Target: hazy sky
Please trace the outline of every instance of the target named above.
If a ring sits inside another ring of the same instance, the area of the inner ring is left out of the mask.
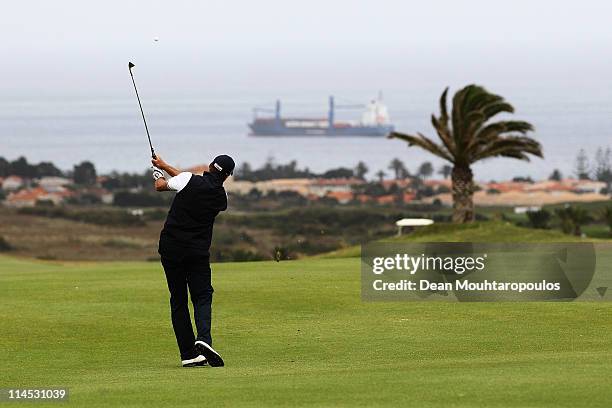
[[[198,1],[66,1],[22,1],[4,2],[0,19],[0,56],[0,91],[9,96],[35,92],[46,95],[97,90],[103,93],[125,88],[126,62],[131,59],[137,64],[140,81],[155,85],[156,91],[235,90],[290,86],[346,89],[355,87],[396,88],[408,83],[456,83],[475,80],[479,82],[562,81],[605,80],[612,71],[612,49],[612,2],[588,0],[577,1],[541,0],[501,2],[478,0],[445,1],[323,0],[293,1],[252,0]]]
[[[578,146],[585,148],[591,156],[599,146],[609,143],[612,65],[612,2],[589,0],[425,0],[417,1],[367,0],[226,0],[222,1],[22,0],[3,2],[0,17],[0,136],[0,153],[12,158],[24,153],[34,160],[54,160],[66,169],[79,160],[89,159],[104,168],[143,169],[147,161],[142,129],[126,64],[134,61],[136,79],[159,151],[172,151],[171,141],[179,138],[191,141],[222,134],[229,149],[257,166],[268,156],[295,158],[321,171],[339,157],[333,147],[322,148],[323,141],[298,148],[291,141],[254,141],[245,138],[251,107],[282,98],[284,114],[318,114],[325,111],[327,94],[362,102],[383,89],[394,122],[401,131],[431,131],[428,119],[444,86],[455,89],[474,82],[508,98],[517,108],[517,117],[534,122],[538,138],[546,145],[546,161],[500,166],[501,160],[477,169],[477,177],[506,177],[506,173],[545,176],[556,166],[569,173]],[[385,141],[373,151],[355,141],[353,150],[342,155],[341,165],[352,165],[359,159],[368,159],[374,168],[384,168],[400,144]],[[201,163],[199,153],[178,149],[173,153],[184,163]],[[430,157],[419,151],[405,149],[401,155],[414,165]]]

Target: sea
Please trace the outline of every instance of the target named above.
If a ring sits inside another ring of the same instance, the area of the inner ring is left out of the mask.
[[[277,137],[254,137],[249,135],[248,122],[252,120],[253,108],[257,106],[272,107],[277,97],[282,96],[283,115],[326,117],[328,93],[322,90],[308,92],[272,89],[268,91],[239,90],[209,94],[173,95],[171,91],[161,95],[143,97],[142,101],[153,143],[157,152],[170,163],[184,167],[207,163],[216,155],[222,153],[232,155],[239,166],[246,162],[255,168],[269,161],[279,164],[295,160],[299,166],[318,172],[339,167],[353,167],[361,160],[370,168],[369,178],[382,169],[390,178],[389,162],[396,157],[403,160],[409,170],[415,173],[422,162],[431,161],[437,169],[444,163],[423,150],[408,147],[405,142],[383,138]],[[31,162],[50,161],[66,171],[85,159],[93,162],[99,173],[116,171],[142,172],[149,167],[149,149],[136,98],[127,91],[119,95],[63,95],[0,98],[0,156],[11,160],[23,155]],[[543,144],[545,158],[525,162],[509,159],[489,159],[474,166],[476,179],[484,181],[509,179],[516,176],[544,179],[556,168],[567,176],[572,176],[576,154],[582,148],[592,158],[599,147],[612,147],[612,101],[605,89],[595,88],[590,91],[570,92],[563,88],[541,89],[536,86],[506,86],[499,92],[517,108],[513,118],[530,121],[536,129],[532,136]],[[437,110],[440,86],[400,90],[384,90],[384,99],[397,130],[406,133],[419,132],[436,139],[429,116]],[[335,96],[339,104],[366,103],[377,95],[378,89],[354,89]],[[337,119],[358,120],[361,114],[359,108],[338,111]]]

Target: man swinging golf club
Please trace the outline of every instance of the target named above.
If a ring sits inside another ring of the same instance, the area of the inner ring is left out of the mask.
[[[209,166],[209,171],[199,175],[180,171],[166,163],[159,155],[154,155],[151,162],[154,166],[153,176],[156,191],[177,191],[160,235],[159,250],[170,293],[171,319],[182,361],[184,367],[202,366],[208,364],[213,367],[224,366],[223,358],[212,348],[211,327],[211,309],[213,290],[211,283],[211,271],[209,261],[209,254],[215,218],[219,212],[227,209],[227,196],[222,183],[233,173],[235,164],[232,158],[226,155],[216,156]],[[197,339],[194,335],[188,307],[188,289],[192,300],[197,334]],[[162,171],[166,172],[170,177],[167,181]]]

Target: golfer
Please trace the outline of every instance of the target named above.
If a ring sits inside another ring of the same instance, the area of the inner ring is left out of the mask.
[[[211,327],[211,309],[213,290],[211,283],[211,271],[209,261],[209,254],[215,218],[219,212],[227,209],[227,196],[222,183],[233,173],[235,164],[232,158],[226,155],[221,155],[214,158],[209,167],[209,171],[199,175],[180,171],[166,163],[158,156],[152,160],[156,191],[177,191],[174,198],[165,223],[160,235],[159,250],[170,294],[171,318],[183,366],[188,367],[208,365],[215,367],[224,365],[223,358],[212,348]],[[188,289],[192,300],[197,334],[197,339],[194,335],[188,307]],[[167,181],[162,171],[166,172],[170,177]]]

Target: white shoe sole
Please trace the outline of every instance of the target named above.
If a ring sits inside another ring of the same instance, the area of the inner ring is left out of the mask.
[[[201,355],[198,355],[198,356],[192,359],[184,360],[182,360],[182,366],[185,367],[201,366],[205,365],[207,360],[206,360],[205,356]]]

